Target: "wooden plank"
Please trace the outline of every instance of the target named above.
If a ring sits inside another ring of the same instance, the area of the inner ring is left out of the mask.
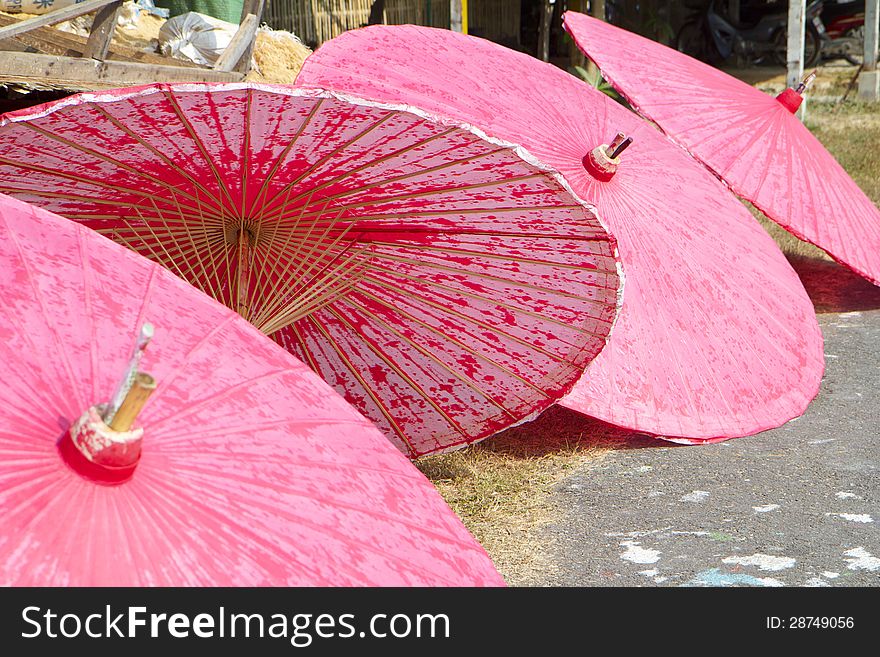
[[[215,71],[207,69],[172,66],[162,66],[137,62],[99,61],[91,59],[27,53],[5,53],[0,60],[0,82],[13,81],[18,83],[62,87],[98,89],[103,88],[132,86],[157,82],[230,82],[243,80],[241,73]]]
[[[241,24],[227,47],[218,59],[213,68],[216,71],[232,71],[242,58],[246,50],[252,46],[256,33],[258,25],[257,17],[253,14],[249,14]]]
[[[118,0],[85,0],[84,2],[59,9],[55,11],[18,22],[14,25],[0,28],[0,40],[10,38],[37,28],[51,25],[91,13]]]
[[[96,13],[91,26],[89,35],[83,55],[85,57],[103,61],[107,56],[116,25],[118,15],[122,7],[122,0],[116,1],[99,9]]]
[[[26,47],[34,48],[44,54],[61,55],[72,57],[80,57],[85,52],[86,38],[72,33],[67,33],[52,27],[40,27],[6,41],[6,43],[18,43]],[[178,60],[155,53],[141,51],[129,46],[117,43],[112,44],[106,58],[125,61],[136,61],[161,65],[169,65],[200,68],[197,64],[184,60]],[[11,16],[0,13],[0,27],[16,23],[21,21]]]
[[[256,18],[256,24],[258,28],[261,22],[266,0],[244,0],[241,21],[242,24],[245,21],[248,15],[253,14]],[[251,67],[253,50],[255,46],[256,38],[256,30],[254,35],[245,51],[239,60],[238,64],[233,67],[233,70],[246,75],[249,71]]]

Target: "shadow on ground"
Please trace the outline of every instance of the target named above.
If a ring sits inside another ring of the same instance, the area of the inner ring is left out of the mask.
[[[789,254],[788,259],[800,278],[818,313],[836,313],[880,309],[880,287],[875,286],[865,279],[851,270],[831,260]]]
[[[481,449],[495,453],[517,457],[538,457],[564,450],[596,448],[622,450],[674,446],[642,433],[620,428],[559,406],[553,406],[533,421],[507,430],[480,444]]]

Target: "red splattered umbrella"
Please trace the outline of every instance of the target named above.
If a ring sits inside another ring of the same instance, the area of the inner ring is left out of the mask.
[[[680,440],[706,440],[746,435],[773,427],[801,414],[817,392],[824,366],[822,338],[811,303],[798,278],[771,238],[719,181],[646,122],[565,71],[481,39],[429,28],[379,26],[348,32],[324,44],[305,64],[296,84],[327,88],[381,101],[416,105],[433,114],[469,123],[494,136],[521,145],[560,172],[579,196],[593,202],[617,239],[626,277],[623,306],[608,345],[562,404],[617,425]]]
[[[605,77],[642,114],[657,123],[662,130],[725,181],[737,194],[755,204],[765,215],[801,239],[818,246],[834,258],[876,284],[880,284],[880,211],[832,156],[795,115],[809,79],[796,89],[786,89],[775,98],[717,69],[653,41],[576,12],[565,13],[565,27],[582,50],[595,61]]]
[[[383,435],[305,366],[237,315],[158,266],[80,225],[0,194],[0,365],[4,380],[0,398],[0,585],[24,586],[371,585],[498,585],[504,583],[486,555],[429,483]],[[145,328],[132,357],[132,346],[141,327]]]
[[[323,91],[266,86],[182,84],[83,94],[0,118],[0,190],[87,225],[159,263],[233,309],[317,371],[412,457],[470,443],[541,412],[571,388],[584,368],[603,347],[616,312],[619,281],[613,241],[590,208],[569,189],[560,175],[518,146],[491,139],[459,121],[435,121],[412,108],[342,98]]]

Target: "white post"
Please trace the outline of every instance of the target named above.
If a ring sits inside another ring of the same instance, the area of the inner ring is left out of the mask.
[[[787,28],[787,70],[786,85],[790,88],[796,88],[802,79],[804,71],[803,65],[804,59],[805,25],[805,16],[806,0],[789,0],[789,6]],[[798,116],[803,120],[805,113],[806,99],[798,111]]]
[[[552,19],[554,10],[555,0],[543,0],[542,5],[542,12],[539,27],[539,35],[538,58],[546,62],[549,62],[549,55],[550,35]]]
[[[463,31],[462,18],[462,0],[450,0],[450,30],[461,33]]]
[[[880,32],[880,0],[866,0],[865,7],[865,39],[864,62],[863,68],[859,78],[859,97],[864,100],[875,101],[880,100],[880,73],[877,69],[878,59],[878,32]]]

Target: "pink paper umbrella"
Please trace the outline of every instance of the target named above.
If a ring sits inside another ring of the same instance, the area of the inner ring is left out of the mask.
[[[823,370],[823,342],[811,303],[797,276],[770,237],[721,183],[646,122],[564,71],[486,41],[445,31],[407,26],[367,28],[346,33],[324,44],[306,63],[297,81],[301,86],[315,85],[385,101],[417,105],[437,115],[471,123],[495,137],[519,144],[561,172],[578,195],[595,203],[617,239],[626,277],[623,306],[608,345],[562,404],[614,424],[662,436],[702,440],[746,435],[778,425],[802,413],[817,391]],[[625,152],[626,140],[614,138],[619,131],[635,139]]]
[[[341,98],[323,91],[263,85],[165,85],[81,95],[0,118],[0,190],[85,224],[161,264],[235,310],[313,368],[412,457],[462,446],[540,413],[567,392],[604,345],[617,310],[619,284],[614,242],[588,205],[574,195],[560,175],[518,146],[487,138],[462,122],[436,122],[413,108]]]
[[[880,211],[794,114],[801,103],[805,85],[784,91],[776,99],[725,73],[665,46],[582,14],[566,12],[565,27],[582,50],[595,61],[605,77],[642,114],[657,123],[661,129],[724,180],[736,192],[794,235],[825,250],[830,256],[875,283],[880,285]]]
[[[504,583],[483,551],[429,483],[385,437],[310,370],[237,315],[158,266],[79,225],[0,194],[0,365],[4,380],[0,398],[0,584],[21,586],[374,585],[499,585]],[[110,403],[130,359],[135,362],[133,391],[117,408]],[[131,400],[150,387],[156,388],[132,427]],[[156,327],[148,347],[131,352],[141,326]]]

